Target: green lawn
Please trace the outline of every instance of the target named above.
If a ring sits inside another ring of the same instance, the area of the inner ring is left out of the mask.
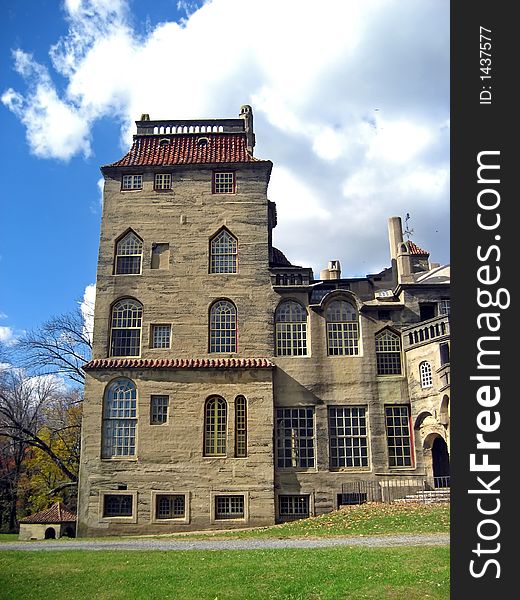
[[[17,541],[18,541],[18,534],[0,533],[0,543],[4,542]]]
[[[228,551],[185,551],[173,552],[151,551],[67,551],[35,552],[5,551],[0,553],[0,588],[4,597],[14,600],[53,600],[57,598],[109,600],[129,599],[224,600],[449,600],[449,547],[400,548],[353,548]]]

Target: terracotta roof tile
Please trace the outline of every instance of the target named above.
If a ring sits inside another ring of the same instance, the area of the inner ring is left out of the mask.
[[[247,151],[246,133],[212,133],[210,134],[180,134],[139,136],[134,136],[133,145],[127,154],[119,160],[106,166],[110,167],[129,166],[164,166],[173,165],[266,162],[255,157]],[[199,143],[200,138],[207,139],[206,143]]]
[[[408,243],[407,244],[410,254],[421,255],[429,255],[429,252],[426,251],[417,246],[415,243],[410,240],[406,242]]]
[[[45,524],[69,522],[76,522],[76,514],[68,509],[60,502],[57,502],[50,507],[44,510],[24,518],[20,519],[20,523]]]
[[[270,368],[275,365],[269,360],[264,358],[212,358],[190,359],[153,359],[131,358],[107,358],[105,359],[94,359],[87,363],[82,367],[86,370],[111,369],[131,368],[176,369],[226,368]]]

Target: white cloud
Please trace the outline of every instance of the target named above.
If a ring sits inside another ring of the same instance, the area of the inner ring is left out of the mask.
[[[94,313],[96,289],[96,284],[88,284],[85,289],[82,302],[80,304],[80,308],[84,322],[84,331],[92,342],[92,338],[94,319]]]
[[[11,327],[5,326],[0,326],[0,342],[8,346],[15,345],[17,338],[14,331]]]
[[[197,9],[193,2],[178,2],[187,15],[179,23],[163,22],[138,35],[131,25],[130,5],[122,0],[67,0],[64,5],[70,32],[49,50],[54,68],[67,82],[61,91],[47,70],[25,51],[15,52],[15,66],[28,85],[26,93],[8,88],[1,100],[26,126],[29,146],[37,156],[64,159],[91,152],[91,129],[96,120],[108,116],[120,121],[123,150],[130,143],[135,121],[144,111],[154,118],[234,117],[243,103],[253,104],[258,155],[275,163],[269,194],[278,203],[279,225],[275,231],[276,243],[288,256],[312,261],[308,264],[318,270],[332,257],[342,259],[342,264],[358,268],[387,266],[386,217],[411,212],[418,243],[432,252],[432,260],[447,260],[448,244],[449,92],[449,4],[448,0],[326,0],[317,12],[315,1],[214,0]],[[429,229],[443,232],[435,237],[427,236]]]

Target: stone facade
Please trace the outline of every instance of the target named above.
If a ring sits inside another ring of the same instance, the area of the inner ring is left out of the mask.
[[[254,526],[329,511],[345,500],[349,485],[361,481],[377,482],[448,474],[446,463],[431,457],[440,442],[449,446],[449,356],[439,345],[449,343],[449,268],[430,264],[427,253],[403,238],[400,218],[389,220],[391,267],[365,278],[342,278],[339,261],[332,261],[315,280],[311,269],[292,265],[272,244],[271,233],[276,224],[276,208],[266,197],[272,162],[253,157],[254,138],[251,107],[243,107],[239,119],[192,121],[150,121],[146,114],[138,123],[133,147],[122,160],[102,168],[105,179],[94,324],[93,360],[87,365],[78,510],[78,534],[91,536]],[[116,311],[125,298],[142,309],[133,325]],[[389,374],[381,361],[381,339],[395,346]],[[234,315],[212,326],[215,308],[223,300]],[[157,397],[168,404],[158,421],[153,412]],[[432,372],[431,382],[421,380],[422,365],[427,362]],[[215,334],[225,346],[214,346],[211,328],[228,328]],[[389,430],[395,417],[403,427],[399,432]],[[294,317],[286,300],[305,317]],[[339,321],[330,317],[333,306],[340,311]],[[138,242],[125,246],[129,233]],[[217,245],[220,232],[224,232],[224,246]],[[237,345],[227,347],[230,335]]]

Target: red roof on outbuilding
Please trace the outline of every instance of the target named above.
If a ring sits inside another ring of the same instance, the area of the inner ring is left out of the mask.
[[[429,255],[429,252],[426,251],[417,246],[415,243],[410,240],[407,243],[410,254],[421,255]]]
[[[47,524],[69,522],[76,522],[76,514],[68,509],[61,502],[57,502],[50,507],[44,510],[24,518],[20,519],[20,523],[35,524]]]
[[[255,158],[247,149],[247,142],[245,133],[204,133],[196,134],[152,135],[146,136],[140,135],[134,136],[133,146],[128,153],[118,161],[106,166],[110,167],[133,166],[161,166],[195,164],[215,164],[236,163],[269,162]]]

